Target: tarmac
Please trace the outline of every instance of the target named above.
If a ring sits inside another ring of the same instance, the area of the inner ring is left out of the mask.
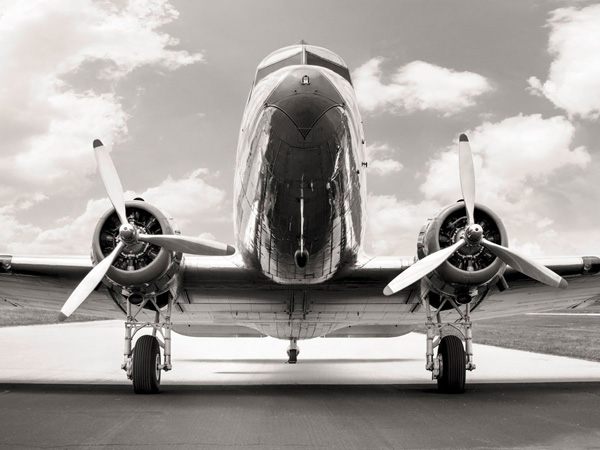
[[[161,395],[136,396],[122,370],[123,322],[116,321],[1,328],[0,339],[4,353],[0,373],[0,449],[72,448],[217,449],[233,448],[272,449],[318,448],[333,449],[459,448],[600,448],[600,363],[478,345],[474,346],[476,370],[467,374],[467,392],[459,395],[440,395],[424,366],[425,337],[417,334],[385,339],[319,339],[301,342],[298,365],[285,364],[287,342],[267,338],[209,339],[173,335],[173,371],[163,374]]]
[[[425,370],[425,336],[416,333],[396,338],[315,339],[300,342],[300,352],[297,364],[286,364],[288,342],[270,338],[193,338],[172,333],[173,370],[162,374],[162,385],[180,384],[193,385],[312,384],[434,384],[430,372]],[[5,363],[0,366],[0,383],[115,384],[130,384],[120,367],[123,361],[124,326],[122,321],[94,322],[0,328],[0,342],[4,349],[10,349],[10,357],[4,356]],[[467,383],[496,383],[600,381],[600,363],[577,359],[533,353],[474,344],[474,359],[478,369],[467,373]]]

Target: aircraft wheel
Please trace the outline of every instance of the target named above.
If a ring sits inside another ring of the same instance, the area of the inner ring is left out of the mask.
[[[443,338],[440,343],[438,353],[438,359],[440,363],[440,374],[437,380],[438,384],[438,391],[446,393],[461,393],[465,391],[466,368],[466,358],[465,353],[461,339],[456,336],[449,335]]]
[[[133,351],[132,375],[134,391],[137,394],[154,394],[159,392],[161,369],[158,368],[161,363],[160,349],[159,344],[156,338],[150,335],[144,335],[139,338]]]
[[[288,352],[288,363],[291,364],[295,364],[297,363],[297,359],[298,351],[297,349],[290,349]]]

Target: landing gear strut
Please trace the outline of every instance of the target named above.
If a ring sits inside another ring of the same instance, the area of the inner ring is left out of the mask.
[[[127,318],[125,324],[125,337],[124,362],[121,367],[127,373],[127,377],[133,381],[134,390],[136,394],[151,394],[159,392],[161,370],[167,371],[172,369],[171,358],[171,324],[170,320],[173,300],[169,300],[166,311],[161,311],[154,297],[150,296],[145,298],[139,305],[135,307],[136,311],[132,313],[133,304],[127,300]],[[140,312],[150,302],[155,310],[155,322],[138,322],[136,318]],[[137,332],[147,327],[152,329],[152,335],[142,335],[137,341],[134,349],[132,351],[132,342]],[[161,363],[161,347],[164,354],[164,359]],[[160,334],[160,340],[156,335]]]
[[[297,362],[297,357],[300,351],[298,346],[297,344],[297,340],[296,338],[292,338],[291,340],[290,338],[290,344],[287,351],[288,357],[288,363],[291,364],[296,364]]]
[[[428,295],[423,298],[426,309],[427,319],[426,323],[427,333],[426,369],[432,372],[432,378],[437,379],[439,392],[458,393],[464,392],[466,375],[466,370],[473,371],[476,367],[473,361],[472,336],[472,324],[470,318],[470,306],[468,302],[464,306],[464,312],[454,299],[448,297],[444,298],[435,315],[436,321],[434,322]],[[447,301],[451,304],[460,317],[454,324],[442,323],[440,316],[441,309]],[[434,359],[433,348],[438,346],[438,353]],[[455,329],[461,337],[448,333]],[[465,344],[463,349],[462,339]]]

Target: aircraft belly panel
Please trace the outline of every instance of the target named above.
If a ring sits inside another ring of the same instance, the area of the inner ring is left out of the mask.
[[[357,291],[353,290],[305,290],[301,289],[250,289],[212,292],[208,290],[196,289],[187,289],[181,297],[174,309],[173,322],[184,329],[199,325],[245,326],[262,334],[282,339],[298,338],[307,339],[326,335],[335,330],[358,325],[413,325],[424,320],[416,292],[406,291],[394,297],[383,297],[379,289]]]

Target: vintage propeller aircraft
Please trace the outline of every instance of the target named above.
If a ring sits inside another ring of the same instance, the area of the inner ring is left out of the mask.
[[[584,256],[531,260],[509,249],[506,230],[500,218],[490,209],[475,202],[475,174],[469,141],[463,133],[458,140],[462,199],[428,219],[418,237],[416,258],[366,256],[362,249],[365,226],[366,177],[365,138],[349,71],[342,58],[329,50],[302,42],[273,52],[260,63],[241,123],[234,191],[234,215],[236,246],[181,235],[171,217],[141,199],[125,202],[121,183],[108,149],[97,139],[93,143],[98,169],[113,207],[100,218],[92,239],[92,257],[50,257],[0,256],[0,296],[15,305],[54,308],[63,303],[59,319],[66,319],[79,308],[97,316],[126,317],[124,368],[137,393],[158,393],[161,373],[172,369],[171,331],[197,337],[273,337],[289,341],[288,362],[297,362],[299,340],[320,337],[388,337],[405,335],[421,323],[426,325],[426,369],[431,371],[442,392],[463,392],[466,372],[475,368],[472,344],[472,319],[489,319],[583,304],[598,294],[600,258]],[[153,333],[141,335],[133,346],[137,332],[150,327]]]

